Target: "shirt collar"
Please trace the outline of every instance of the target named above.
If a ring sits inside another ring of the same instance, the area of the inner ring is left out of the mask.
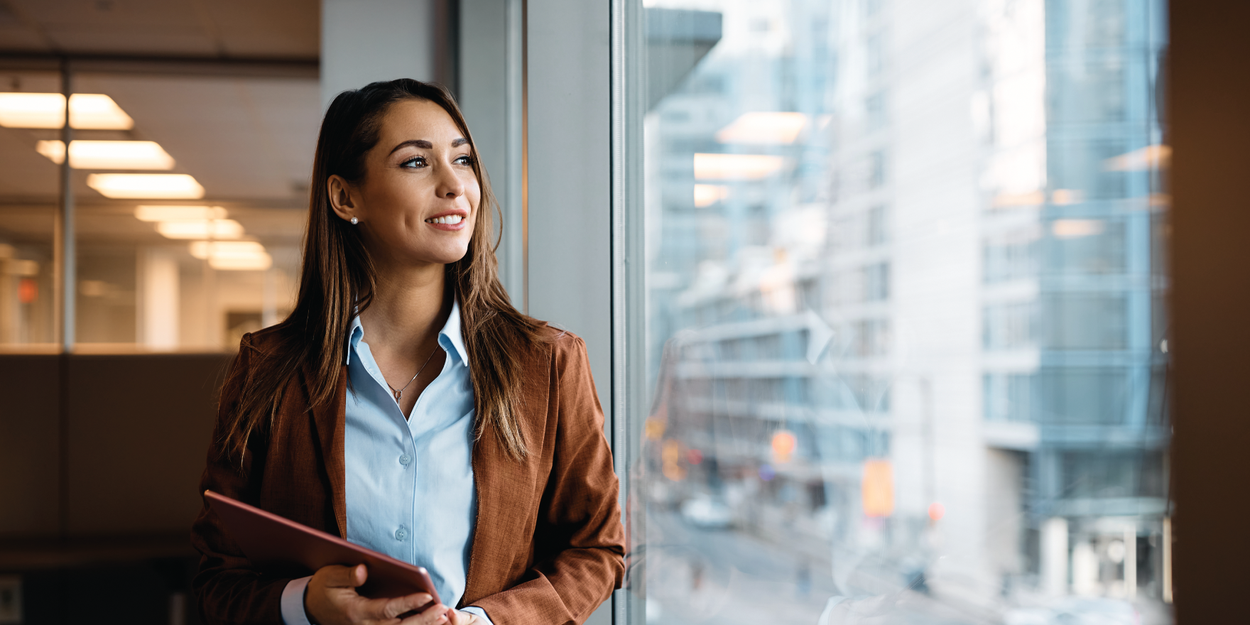
[[[468,365],[468,358],[467,351],[464,341],[462,329],[460,312],[458,303],[453,296],[453,305],[443,329],[440,333],[440,344],[444,342],[444,336],[446,340],[454,349],[463,364]]]
[[[449,351],[453,350],[463,363],[468,366],[468,359],[467,350],[464,343],[458,302],[453,298],[453,305],[447,320],[439,334],[439,344]],[[348,344],[345,359],[345,364],[350,365],[351,357],[363,337],[364,331],[358,314],[353,317],[349,332]]]

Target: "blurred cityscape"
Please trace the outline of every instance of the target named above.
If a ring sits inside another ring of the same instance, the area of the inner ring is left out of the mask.
[[[644,11],[649,100],[644,132],[648,369],[653,399],[633,490],[646,532],[634,531],[633,585],[645,586],[647,622],[996,623],[1170,623],[1167,369],[1167,146],[1160,97],[1166,44],[1165,5],[1158,0],[794,0],[655,0]]]

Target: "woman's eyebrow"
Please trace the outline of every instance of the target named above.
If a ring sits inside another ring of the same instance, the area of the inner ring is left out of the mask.
[[[422,139],[403,141],[396,145],[389,153],[393,153],[405,147],[414,147],[422,149],[433,149],[433,145],[430,141]],[[451,141],[451,147],[454,148],[469,143],[466,138],[461,137]]]

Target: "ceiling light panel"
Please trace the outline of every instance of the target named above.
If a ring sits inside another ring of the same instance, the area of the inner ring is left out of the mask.
[[[694,184],[694,202],[695,206],[701,208],[709,206],[728,198],[728,187],[720,185]]]
[[[226,257],[209,257],[209,264],[213,269],[230,271],[247,270],[267,270],[272,264],[272,259],[267,253],[263,253],[253,257],[244,258]]]
[[[184,221],[163,221],[157,223],[157,232],[168,238],[175,239],[237,239],[243,235],[244,230],[239,222],[228,219],[220,219],[216,220]]]
[[[254,241],[193,241],[188,248],[193,258],[204,259],[212,257],[250,257],[265,253],[265,249],[261,243]]]
[[[119,169],[142,170],[167,170],[174,168],[175,160],[154,141],[115,141],[75,140],[70,143],[70,166],[75,169]],[[65,151],[63,141],[47,141],[37,141],[36,151],[59,165],[63,162]]]
[[[754,144],[789,144],[795,142],[807,122],[807,118],[803,113],[789,112],[750,112],[742,115],[733,122],[716,133],[716,140],[721,143]]]
[[[1160,144],[1148,146],[1104,161],[1104,169],[1111,171],[1136,171],[1168,168],[1170,164],[1171,149],[1169,145]]]
[[[268,269],[272,264],[272,259],[260,243],[252,241],[231,241],[227,242],[209,241],[196,241],[190,244],[190,252],[195,258],[208,260],[211,267],[220,270],[261,270]]]
[[[0,93],[0,126],[15,128],[35,128],[52,129],[64,127],[65,96],[55,93]],[[79,129],[126,130],[133,128],[133,121],[109,96],[102,94],[73,94],[70,98],[70,115],[71,127]]]
[[[86,184],[106,197],[116,199],[201,199],[204,195],[204,189],[192,176],[185,174],[90,174],[87,178]]]
[[[1104,223],[1100,220],[1074,219],[1059,219],[1052,223],[1052,233],[1056,238],[1063,239],[1079,238],[1101,234],[1104,228]]]
[[[228,217],[227,210],[219,206],[162,205],[143,205],[136,207],[135,216],[138,220],[148,222],[173,221],[188,221],[218,219],[224,219]]]
[[[765,178],[781,169],[784,164],[784,158],[776,156],[765,155],[695,153],[694,158],[694,175],[697,180],[757,180]]]

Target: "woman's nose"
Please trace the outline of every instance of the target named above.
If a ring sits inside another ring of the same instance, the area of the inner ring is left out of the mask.
[[[465,186],[455,171],[450,166],[442,169],[439,182],[438,194],[442,197],[453,199],[459,197],[465,193]]]

